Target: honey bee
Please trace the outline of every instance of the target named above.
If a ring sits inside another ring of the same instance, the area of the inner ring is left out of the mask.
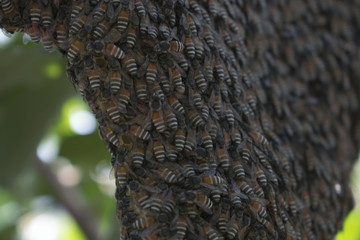
[[[166,24],[162,23],[159,26],[159,30],[163,39],[168,39],[170,36],[171,32],[169,28]]]
[[[207,130],[202,130],[202,142],[205,148],[209,151],[211,151],[213,148],[213,143],[212,139],[210,135]]]
[[[228,171],[230,166],[230,160],[226,149],[222,148],[219,148],[218,150],[218,154],[221,167],[226,171]]]
[[[176,219],[174,228],[176,232],[177,239],[184,239],[188,226],[188,224],[185,216],[181,215]]]
[[[95,39],[99,39],[103,37],[108,31],[110,27],[111,26],[109,21],[108,20],[104,20],[102,21],[98,24],[97,25],[94,30],[93,35]]]
[[[147,10],[150,17],[152,21],[157,22],[158,14],[158,10],[154,3],[150,1],[149,1],[147,5]]]
[[[75,3],[73,1],[73,4],[71,14],[70,16],[72,20],[73,19],[76,18],[79,14],[84,8],[85,6],[85,4],[82,0],[81,2]]]
[[[69,31],[70,35],[74,35],[78,33],[81,28],[82,30],[82,28],[86,22],[88,17],[84,14],[74,20],[73,25],[72,23]]]
[[[128,104],[129,104],[130,98],[130,90],[124,88],[124,89],[121,90],[119,95],[118,102],[119,106],[121,110],[121,111],[125,111]]]
[[[166,167],[162,166],[158,166],[157,173],[158,173],[160,178],[164,180],[165,182],[170,183],[175,183],[179,180],[178,179],[176,175],[173,171]]]
[[[242,198],[240,194],[239,195],[240,191],[235,190],[237,191],[232,191],[229,193],[229,197],[233,207],[234,207],[235,210],[243,210],[242,200],[241,200]]]
[[[267,213],[266,208],[262,205],[265,205],[267,203],[266,200],[262,199],[258,198],[260,199],[253,199],[251,202],[250,207],[250,211],[251,209],[254,215],[254,216],[261,219],[261,218],[263,219],[267,217]]]
[[[161,211],[162,204],[163,200],[164,197],[162,193],[157,193],[151,200],[151,205],[150,210],[155,212],[158,213]]]
[[[139,16],[144,17],[146,13],[146,10],[142,2],[142,0],[134,0],[134,6],[136,11],[137,11]]]
[[[217,233],[215,229],[210,226],[212,225],[207,224],[203,226],[203,231],[205,235],[206,235],[209,240],[220,240],[219,234]]]
[[[7,16],[13,17],[16,13],[15,9],[12,2],[9,0],[2,0],[1,3],[1,5],[2,9]]]
[[[186,142],[185,143],[184,147],[184,151],[188,153],[192,152],[195,148],[196,142],[195,136],[193,132],[191,131],[190,130],[187,134]]]
[[[72,64],[74,59],[79,53],[82,46],[82,42],[79,40],[75,40],[72,42],[67,54],[67,58],[70,64]]]
[[[34,25],[38,25],[40,23],[41,17],[41,11],[40,4],[34,1],[31,3],[30,12],[30,19],[32,24]]]
[[[57,24],[55,32],[56,32],[56,38],[57,42],[60,47],[63,47],[67,41],[67,35],[66,28],[64,24]]]
[[[266,187],[267,185],[267,179],[263,170],[257,165],[255,165],[254,168],[256,176],[256,177],[258,181],[262,187]]]
[[[178,153],[177,148],[171,145],[167,147],[167,156],[170,161],[177,161],[177,157]]]
[[[188,1],[190,6],[197,14],[201,14],[201,9],[198,3],[194,0],[190,0]]]
[[[174,196],[172,192],[170,190],[168,194],[165,198],[165,202],[164,200],[163,203],[162,208],[164,212],[169,213],[173,213],[175,209],[176,203],[175,197]]]
[[[126,54],[123,60],[123,62],[129,74],[134,77],[135,76],[136,76],[138,70],[136,62],[133,55],[131,54]]]
[[[178,124],[176,116],[174,112],[170,109],[166,108],[165,111],[165,117],[166,123],[169,128],[173,130],[177,130],[178,126]]]
[[[148,35],[151,37],[149,38],[156,39],[158,38],[158,30],[157,26],[156,26],[152,24],[148,24]]]
[[[168,99],[169,105],[176,111],[182,114],[185,114],[185,110],[181,103],[179,101],[175,96],[170,96]]]
[[[166,101],[165,100],[165,96],[164,93],[161,88],[158,82],[156,81],[154,81],[152,85],[153,92],[154,90],[153,96],[156,95],[158,99],[162,102]]]
[[[194,39],[195,45],[195,57],[200,60],[203,59],[204,55],[205,48],[204,45],[203,40],[198,38],[196,38]]]
[[[110,101],[107,104],[106,108],[107,108],[106,110],[109,115],[111,119],[114,123],[118,123],[120,121],[121,115],[121,114],[118,108],[115,104],[114,102]]]
[[[188,116],[192,124],[196,127],[202,127],[206,124],[205,123],[200,114],[194,109],[193,109],[188,112]]]
[[[123,59],[125,56],[124,52],[118,47],[112,43],[107,43],[105,47],[105,53],[118,59]]]
[[[145,157],[145,151],[143,147],[139,146],[137,147],[136,147],[133,153],[132,158],[132,163],[134,167],[139,167],[143,164]]]
[[[116,175],[117,183],[119,187],[125,187],[127,183],[127,177],[128,173],[127,168],[123,165],[119,165],[117,168]]]
[[[190,37],[186,37],[184,40],[185,52],[187,57],[191,59],[193,59],[195,56],[195,45],[193,39]]]
[[[179,70],[176,67],[171,70],[170,79],[172,79],[173,82],[175,86],[176,91],[181,94],[183,94],[185,91],[185,86],[182,80],[182,77]]]
[[[197,36],[198,32],[197,34],[197,27],[193,18],[195,18],[195,16],[187,15],[186,18],[186,22],[189,27],[189,28],[191,32],[194,36]]]
[[[207,89],[208,85],[206,80],[201,70],[197,68],[198,69],[195,69],[193,77],[196,83],[198,88],[200,91],[200,92],[204,93]]]
[[[165,149],[161,141],[157,140],[153,142],[153,149],[154,155],[157,161],[162,162],[165,160]]]
[[[117,147],[120,146],[120,142],[119,139],[114,133],[110,127],[105,127],[104,131],[105,135],[109,142],[113,144],[113,145]]]
[[[132,125],[131,125],[129,130],[132,135],[145,141],[149,140],[150,138],[150,132],[149,134],[148,130],[143,127],[136,124]]]
[[[232,169],[235,175],[235,178],[242,179],[246,178],[245,177],[245,172],[243,167],[240,161],[238,160],[233,160],[232,163]]]
[[[141,36],[145,36],[148,32],[148,29],[149,21],[147,17],[148,16],[143,16],[145,17],[141,17],[140,20],[140,30],[139,28],[141,35]]]
[[[42,33],[42,38],[43,46],[46,51],[51,52],[53,48],[53,39],[52,32],[49,30],[47,30]]]
[[[229,124],[232,126],[235,124],[235,116],[232,108],[230,104],[228,102],[225,107],[225,116]]]
[[[184,44],[181,42],[177,40],[172,40],[171,42],[170,40],[169,47],[169,51],[178,52],[182,52],[184,49]]]
[[[146,84],[144,79],[141,78],[136,80],[135,85],[136,95],[138,99],[142,101],[146,101],[148,97],[148,93],[146,88]]]
[[[128,31],[128,33],[126,37],[126,44],[128,48],[133,48],[136,42],[137,37],[135,28],[131,26]]]
[[[113,94],[117,93],[120,90],[122,82],[122,76],[120,72],[114,71],[113,71],[111,75],[110,82],[110,89]]]
[[[164,73],[160,73],[159,76],[159,81],[162,88],[165,94],[168,95],[170,93],[171,89],[170,83],[169,83],[168,79]]]
[[[208,25],[204,25],[202,30],[203,30],[204,37],[205,41],[209,46],[209,47],[213,48],[215,43],[215,39],[212,31]]]
[[[158,69],[156,64],[152,63],[151,63],[147,66],[146,73],[146,81],[148,85],[150,85],[154,82],[157,77]]]
[[[227,225],[226,230],[226,235],[228,239],[234,239],[236,237],[239,230],[239,224],[237,220],[236,219],[236,215],[234,215],[234,217],[233,215]]]
[[[41,12],[42,18],[42,24],[44,27],[45,28],[49,28],[53,20],[52,10],[51,9],[50,5],[49,5],[45,7],[44,6],[42,13]]]
[[[223,178],[219,176],[210,175],[206,175],[201,178],[202,183],[206,185],[204,186],[212,185],[216,185],[214,186],[219,185],[227,182],[223,179]]]
[[[104,17],[105,14],[108,8],[108,4],[103,2],[104,3],[101,3],[98,7],[94,9],[93,16],[94,21],[97,22],[101,21]]]
[[[89,84],[90,82],[90,87],[94,90],[99,89],[100,87],[100,78],[99,71],[95,69],[92,69],[88,74]]]
[[[156,222],[154,217],[152,216],[147,216],[140,218],[135,221],[132,225],[132,228],[140,230],[145,229],[149,227],[154,225]]]
[[[187,72],[188,71],[190,66],[189,63],[188,59],[184,57],[184,55],[180,53],[175,53],[173,52],[171,53],[177,63],[184,72]]]
[[[251,187],[246,181],[242,180],[236,180],[236,184],[240,189],[243,192],[248,195],[254,195],[254,191]]]

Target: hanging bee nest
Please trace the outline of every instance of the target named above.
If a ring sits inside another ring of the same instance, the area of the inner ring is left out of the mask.
[[[353,206],[349,184],[349,177],[360,143],[359,107],[360,97],[359,43],[360,1],[319,1],[173,0],[30,0],[0,0],[0,26],[11,33],[18,31],[27,33],[35,43],[42,42],[46,50],[51,51],[55,46],[64,56],[69,77],[91,109],[98,121],[100,134],[112,156],[111,162],[116,171],[116,212],[122,228],[120,239],[331,239],[341,227],[345,216]]]

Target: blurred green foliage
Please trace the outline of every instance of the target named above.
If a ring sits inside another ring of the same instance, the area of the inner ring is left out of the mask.
[[[80,171],[80,181],[75,185],[70,187],[79,194],[79,201],[91,211],[98,228],[100,239],[118,239],[119,233],[115,212],[114,189],[108,186],[108,182],[114,182],[110,178],[110,174],[100,175],[99,166],[110,170],[110,156],[107,152],[99,136],[97,130],[91,134],[83,136],[78,135],[70,129],[69,114],[79,109],[89,109],[76,94],[74,88],[67,78],[63,59],[59,53],[47,53],[41,46],[30,43],[24,46],[21,35],[16,35],[6,47],[0,47],[0,147],[2,167],[0,169],[0,239],[22,239],[23,224],[28,219],[35,219],[38,213],[54,214],[59,211],[67,216],[61,218],[61,234],[55,239],[64,239],[81,240],[86,239],[80,228],[62,204],[51,184],[46,179],[36,165],[36,150],[39,143],[45,136],[54,135],[59,139],[59,152],[55,160],[49,163],[54,175],[58,175],[60,167],[64,165],[73,166]],[[34,204],[44,197],[51,199],[48,203]],[[105,178],[103,183],[98,179]]]

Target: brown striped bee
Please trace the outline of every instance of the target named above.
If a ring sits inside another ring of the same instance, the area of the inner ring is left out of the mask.
[[[135,221],[132,225],[133,228],[136,229],[140,230],[145,229],[151,226],[156,222],[154,217],[152,216],[147,216],[140,218]]]
[[[117,183],[119,187],[125,187],[127,183],[127,176],[128,172],[126,167],[123,165],[119,165],[117,168],[116,175]]]
[[[188,226],[188,223],[185,216],[181,215],[176,219],[174,226],[174,228],[176,233],[176,237],[179,239],[184,239]]]
[[[116,93],[121,89],[122,81],[122,77],[121,73],[117,71],[113,71],[111,74],[110,83],[110,88],[111,92],[115,94]]]
[[[149,140],[150,138],[150,132],[149,134],[148,130],[144,129],[143,126],[142,126],[135,124],[133,125],[131,125],[129,130],[132,135],[145,141]]]
[[[149,63],[148,67],[147,65],[146,74],[146,81],[148,85],[150,85],[154,82],[157,77],[158,73],[158,69],[157,65],[153,63]]]
[[[200,92],[204,93],[207,89],[208,85],[207,86],[207,82],[201,70],[197,68],[198,69],[195,69],[193,77]]]
[[[165,148],[163,144],[162,145],[161,141],[157,140],[153,142],[153,149],[154,155],[156,160],[160,162],[164,162],[165,158]]]
[[[176,174],[173,171],[166,167],[160,166],[158,166],[157,171],[159,177],[166,182],[171,183],[176,183],[178,179],[177,178]]]
[[[84,1],[77,2],[73,1],[71,2],[73,2],[72,5],[73,5],[70,17],[72,18],[70,19],[73,19],[78,16],[80,12],[84,9],[85,5]]]
[[[70,35],[76,35],[79,31],[84,25],[86,23],[88,16],[84,14],[85,15],[82,15],[74,20],[73,24],[71,26],[69,31]]]
[[[107,43],[104,49],[105,51],[105,53],[118,59],[123,59],[125,56],[124,52],[118,47],[115,44],[111,43]]]
[[[137,64],[133,55],[131,54],[126,54],[123,59],[123,64],[130,75],[134,77],[135,76],[136,76],[138,70],[137,65]]]
[[[90,87],[94,90],[99,89],[100,87],[100,78],[99,71],[96,69],[91,70],[88,74],[88,76]]]
[[[118,147],[120,144],[119,138],[115,135],[111,128],[107,126],[106,128],[105,126],[104,132],[106,137],[109,142],[113,144],[113,145]]]
[[[35,1],[34,0],[31,4],[30,11],[30,18],[33,25],[39,25],[41,18],[41,8],[39,3]]]
[[[42,38],[43,46],[46,51],[51,52],[53,49],[53,45],[54,41],[52,31],[48,30],[47,30],[43,32],[42,33]]]
[[[56,38],[57,42],[60,47],[63,47],[67,41],[67,35],[66,28],[64,24],[57,24],[55,32],[56,32]]]
[[[132,163],[135,167],[139,167],[143,164],[145,157],[145,151],[143,147],[141,146],[137,146],[139,147],[136,147],[133,153],[132,158]]]
[[[79,53],[82,46],[82,42],[79,40],[75,40],[72,42],[67,54],[67,58],[70,64],[72,64],[74,59]]]
[[[178,122],[176,116],[176,115],[171,109],[167,108],[165,110],[165,115],[166,123],[169,128],[173,130],[177,130],[178,126]]]
[[[176,92],[180,93],[178,94],[183,94],[185,91],[185,86],[183,82],[181,74],[178,68],[177,69],[176,67],[172,69],[171,72],[169,70],[170,76],[170,82],[171,80],[174,84]]]
[[[211,225],[204,225],[203,227],[203,231],[205,235],[206,235],[209,240],[218,240],[220,239],[219,235],[214,228],[211,227]]]
[[[176,111],[182,114],[186,113],[185,112],[184,108],[177,98],[173,96],[170,96],[168,99],[169,105]]]

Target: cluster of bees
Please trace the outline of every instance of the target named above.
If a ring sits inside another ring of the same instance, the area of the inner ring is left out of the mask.
[[[23,1],[0,0],[0,26],[11,33],[16,31],[27,33],[35,43],[42,42],[46,50],[51,51],[55,45],[65,57],[69,77],[97,117],[101,136],[112,155],[111,162],[115,170],[116,184],[117,215],[122,224],[121,239],[318,239],[331,239],[341,227],[343,219],[352,206],[352,197],[348,185],[350,172],[359,144],[359,98],[360,86],[356,79],[360,76],[356,29],[360,24],[360,2],[297,0],[286,1],[206,0],[40,0]]]

